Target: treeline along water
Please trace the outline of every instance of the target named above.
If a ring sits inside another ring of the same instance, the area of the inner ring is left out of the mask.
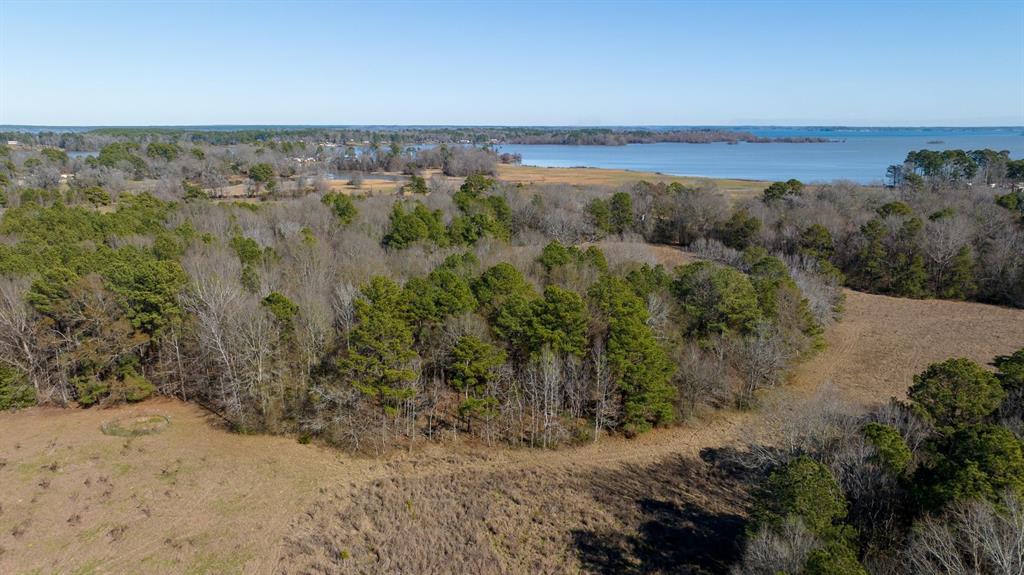
[[[833,140],[827,143],[775,143],[701,144],[665,143],[618,146],[502,145],[499,151],[522,154],[523,164],[548,167],[571,167],[582,166],[696,176],[766,180],[781,180],[796,178],[808,182],[844,179],[863,183],[882,182],[888,165],[901,162],[909,151],[923,149],[981,149],[1008,150],[1013,159],[1024,157],[1024,127],[1010,128],[807,128],[780,127],[776,128],[737,128],[765,137],[825,137]]]

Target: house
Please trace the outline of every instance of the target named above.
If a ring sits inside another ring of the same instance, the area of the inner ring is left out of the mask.
[[[16,146],[18,145],[18,141],[14,140],[10,140],[6,142],[7,147],[8,146]]]

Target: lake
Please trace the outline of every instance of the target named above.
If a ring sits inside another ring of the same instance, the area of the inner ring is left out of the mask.
[[[782,143],[696,144],[676,143],[634,144],[622,146],[520,145],[501,145],[499,151],[522,154],[523,164],[546,167],[592,167],[664,173],[672,175],[769,180],[799,179],[805,182],[827,181],[842,179],[865,183],[883,182],[888,165],[902,162],[909,151],[923,149],[982,149],[1009,150],[1012,159],[1024,158],[1024,128],[795,128],[791,127],[765,128],[732,127],[766,137],[827,137],[833,142],[792,144]]]

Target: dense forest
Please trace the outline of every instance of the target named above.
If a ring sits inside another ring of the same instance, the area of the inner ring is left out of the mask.
[[[451,428],[495,440],[547,445],[590,439],[609,429],[635,433],[682,418],[699,403],[747,403],[758,388],[776,383],[789,364],[818,345],[821,329],[838,309],[838,290],[808,262],[781,260],[756,247],[745,251],[739,268],[702,261],[671,270],[653,264],[640,242],[615,240],[605,250],[562,228],[563,194],[538,194],[473,175],[457,188],[433,190],[418,200],[380,196],[354,200],[341,193],[259,204],[164,201],[147,194],[123,193],[115,200],[94,188],[78,193],[23,189],[17,206],[5,210],[0,232],[13,240],[1,248],[6,403],[29,401],[90,404],[141,399],[157,391],[208,404],[240,429],[293,430],[357,448],[376,448]],[[591,241],[631,234],[637,222],[628,192],[594,196],[574,217]],[[616,209],[609,222],[592,224],[586,210],[605,201]],[[801,294],[800,283],[813,287],[813,303]],[[565,198],[578,205],[583,196]]]

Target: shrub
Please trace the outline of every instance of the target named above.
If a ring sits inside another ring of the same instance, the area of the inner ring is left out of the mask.
[[[413,174],[410,179],[410,182],[402,186],[402,192],[406,193],[423,194],[427,194],[429,190],[426,180],[421,176]]]
[[[149,397],[156,393],[156,388],[149,380],[133,371],[129,371],[120,377],[111,381],[108,386],[109,399],[115,403],[140,401]]]
[[[555,268],[566,265],[574,259],[568,248],[556,240],[553,240],[542,249],[537,261],[549,272]]]
[[[81,192],[83,198],[87,202],[94,206],[106,206],[110,204],[110,197],[108,193],[98,186],[94,186],[83,189]]]
[[[149,397],[156,392],[156,387],[144,377],[128,369],[126,373],[107,379],[101,379],[96,376],[85,376],[78,379],[75,384],[78,403],[84,406],[89,406],[99,403],[119,403],[140,401]]]
[[[258,163],[249,168],[248,173],[249,178],[256,186],[258,192],[264,185],[269,191],[273,191],[276,187],[277,180],[275,176],[273,167],[267,163]]]
[[[912,210],[905,202],[891,202],[883,205],[877,211],[878,215],[884,218],[892,216],[909,216],[913,214]]]

